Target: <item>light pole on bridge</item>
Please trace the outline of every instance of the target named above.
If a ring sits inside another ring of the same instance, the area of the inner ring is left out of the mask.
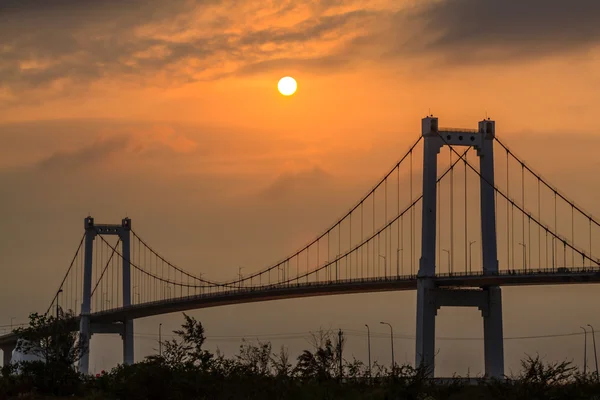
[[[391,333],[390,335],[391,343],[392,361],[392,374],[393,372],[395,367],[394,354],[394,346],[393,333],[393,329],[391,324],[386,322],[380,322],[380,324],[384,324],[389,326],[390,328]]]
[[[523,246],[523,260],[524,270],[527,271],[527,248],[526,244],[519,242],[518,244],[522,246]]]
[[[470,241],[469,244],[469,273],[472,273],[472,245],[477,242],[475,241]]]
[[[379,257],[383,258],[384,262],[384,276],[387,277],[387,265],[386,267],[387,261],[386,256],[384,255],[379,254]]]
[[[14,319],[15,321],[16,317],[11,317],[10,320],[10,330],[12,333],[13,321]]]
[[[593,327],[589,324],[586,325],[589,326],[591,328],[593,341],[594,353],[595,360],[596,374],[597,381],[600,381],[599,373],[598,368],[598,362],[596,350],[595,337],[595,332]]]
[[[240,266],[238,267],[238,271],[239,279],[238,288],[241,289],[242,283],[242,275],[241,270],[244,268]]]
[[[403,264],[402,266],[400,262],[401,260],[400,254],[403,254],[403,248],[398,248],[397,251],[397,277],[401,276],[400,275],[400,271],[401,269],[403,273]]]
[[[450,250],[446,249],[442,249],[442,251],[446,252],[448,255],[448,270],[450,274],[452,273],[451,258],[451,254]]]

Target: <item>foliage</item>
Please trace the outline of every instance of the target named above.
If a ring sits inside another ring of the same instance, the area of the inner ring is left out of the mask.
[[[219,350],[214,355],[203,348],[206,338],[204,328],[200,322],[184,314],[184,322],[180,330],[174,331],[178,338],[162,343],[164,352],[133,365],[121,365],[105,373],[84,377],[74,372],[73,363],[80,355],[81,350],[67,350],[67,343],[76,344],[72,339],[56,336],[68,333],[45,325],[56,321],[32,314],[31,327],[27,334],[32,343],[40,343],[39,348],[48,363],[38,361],[3,367],[0,382],[0,398],[36,398],[36,393],[59,395],[86,393],[88,400],[130,399],[135,400],[166,400],[186,398],[201,399],[352,399],[410,399],[421,400],[444,399],[600,399],[600,386],[595,375],[579,373],[570,362],[544,362],[539,356],[526,358],[518,375],[502,380],[486,380],[474,385],[458,380],[448,383],[435,382],[428,378],[427,370],[406,365],[396,365],[391,369],[375,362],[370,370],[362,361],[344,355],[344,336],[342,332],[319,331],[312,334],[310,340],[312,348],[300,353],[294,366],[285,346],[274,352],[269,342],[242,340],[237,356],[226,358]]]
[[[17,345],[16,350],[26,354],[32,354],[51,364],[72,365],[79,360],[84,352],[84,347],[78,340],[78,333],[72,329],[74,325],[75,317],[71,312],[63,313],[57,317],[32,313],[29,317],[29,326],[15,329],[14,332],[19,338]]]

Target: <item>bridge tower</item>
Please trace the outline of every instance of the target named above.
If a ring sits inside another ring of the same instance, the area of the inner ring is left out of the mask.
[[[83,297],[80,318],[80,340],[87,349],[79,361],[79,371],[84,374],[88,374],[89,368],[89,347],[91,335],[95,333],[119,333],[123,340],[123,360],[125,364],[132,364],[134,359],[134,349],[133,320],[124,320],[119,323],[109,324],[92,324],[90,319],[93,263],[93,245],[97,235],[109,235],[118,236],[122,244],[122,281],[123,307],[131,306],[130,244],[131,220],[127,218],[123,219],[120,225],[95,224],[93,217],[89,216],[84,219],[85,233],[85,243],[83,285]]]
[[[443,306],[451,306],[476,307],[482,312],[484,328],[484,359],[486,376],[501,379],[504,375],[504,362],[502,316],[501,289],[497,285],[476,289],[453,289],[436,287],[435,276],[437,181],[437,156],[444,145],[463,146],[471,146],[476,149],[480,162],[480,191],[483,270],[483,275],[493,275],[498,273],[495,215],[493,142],[495,137],[495,122],[489,119],[481,121],[477,130],[459,129],[445,130],[438,128],[438,118],[431,116],[422,119],[422,134],[424,141],[422,231],[422,251],[417,279],[416,360],[416,364],[428,368],[428,373],[433,377],[435,365],[435,319],[438,309]]]

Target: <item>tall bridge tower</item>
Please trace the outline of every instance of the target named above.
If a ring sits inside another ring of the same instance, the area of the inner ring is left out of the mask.
[[[497,246],[496,237],[493,141],[495,137],[495,122],[489,119],[481,121],[477,130],[459,129],[439,129],[437,117],[429,116],[422,120],[422,134],[424,141],[422,231],[422,250],[417,281],[416,361],[416,365],[427,367],[430,375],[434,375],[435,361],[435,319],[438,309],[443,306],[477,307],[482,312],[484,328],[484,352],[486,376],[501,379],[504,375],[504,362],[502,316],[501,290],[499,286],[492,286],[476,289],[459,289],[437,288],[435,282],[436,223],[437,187],[437,156],[443,146],[470,146],[476,149],[480,162],[480,187],[483,275],[493,275],[498,273]]]
[[[89,370],[89,346],[92,333],[119,333],[123,340],[123,359],[125,364],[132,364],[134,360],[134,349],[133,320],[125,319],[119,323],[105,324],[92,324],[90,320],[91,310],[93,264],[94,256],[93,252],[94,246],[94,241],[98,235],[109,235],[118,236],[122,244],[123,253],[122,272],[122,289],[123,307],[131,306],[131,282],[130,261],[131,251],[130,247],[131,229],[131,222],[130,218],[124,218],[121,224],[95,224],[93,217],[89,216],[84,220],[85,228],[85,245],[83,279],[83,298],[81,306],[80,323],[80,340],[86,348],[79,362],[79,371],[86,375]]]

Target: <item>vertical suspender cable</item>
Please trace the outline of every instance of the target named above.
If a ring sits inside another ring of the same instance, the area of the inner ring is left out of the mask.
[[[525,194],[524,173],[524,167],[523,163],[521,163],[522,173],[522,188],[521,186],[522,192],[522,207],[524,211],[525,209]],[[526,213],[522,212],[522,243],[525,243],[525,214]],[[524,246],[523,250],[526,254],[527,250]],[[525,265],[523,265],[523,269],[525,269]],[[525,256],[523,260],[526,260]],[[530,248],[529,251],[531,251]]]
[[[510,230],[509,211],[509,203],[508,199],[510,198],[509,172],[509,153],[506,149],[506,164],[507,162],[506,171],[507,194],[506,206],[507,228],[507,240],[506,244],[507,248],[507,265],[510,269],[510,250],[511,246],[510,239],[510,234],[511,228]],[[514,269],[514,264],[513,267]]]
[[[453,202],[454,198],[453,193],[454,195],[454,188],[453,184],[454,180],[454,169],[452,165],[452,149],[449,144],[450,166],[451,167],[450,174],[450,203],[449,201],[450,209],[450,263],[449,268],[451,273],[453,272],[454,246],[454,229],[453,225],[454,219],[454,207]]]
[[[464,225],[464,248],[465,258],[464,256],[465,273],[467,272],[468,258],[468,209],[467,204],[468,200],[467,181],[467,170],[466,159],[467,155],[465,153],[464,166],[464,194],[465,192],[464,199],[464,214],[465,218]]]

